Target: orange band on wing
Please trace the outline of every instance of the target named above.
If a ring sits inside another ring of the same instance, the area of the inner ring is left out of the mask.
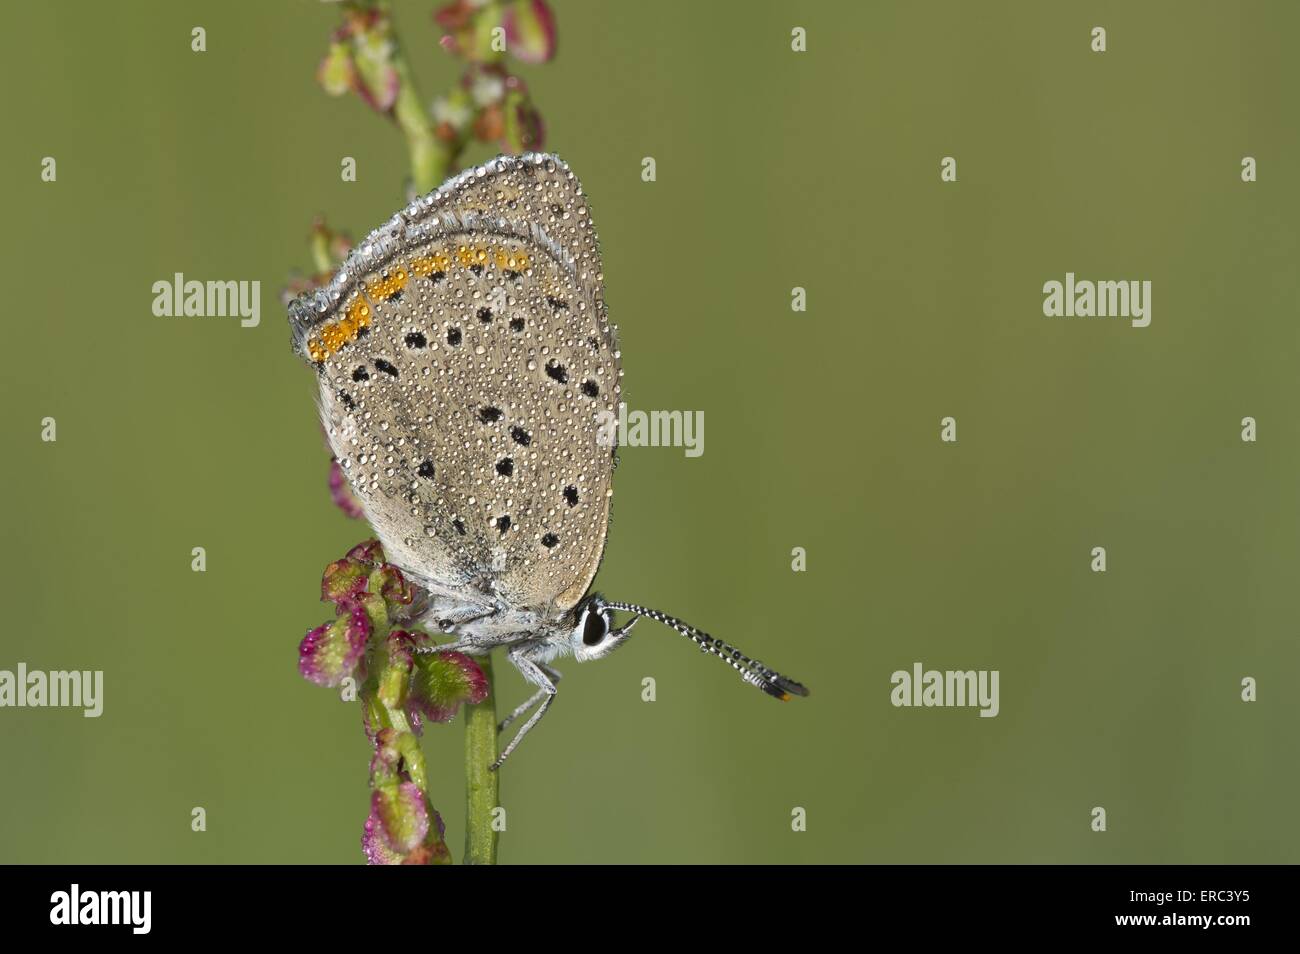
[[[358,294],[342,316],[322,326],[316,335],[307,341],[308,356],[313,362],[321,363],[358,337],[361,330],[370,326],[373,314],[373,302],[389,301],[401,293],[412,278],[439,277],[448,271],[454,263],[466,268],[482,267],[492,261],[503,272],[525,272],[531,265],[529,257],[522,249],[460,245],[453,256],[441,250],[411,260],[409,267],[399,265],[366,285],[364,295]]]

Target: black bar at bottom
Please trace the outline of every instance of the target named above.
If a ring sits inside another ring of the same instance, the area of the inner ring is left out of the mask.
[[[1110,934],[1138,939],[1210,937],[1230,943],[1244,932],[1284,932],[1294,872],[1290,867],[872,866],[754,868],[622,867],[600,872],[574,867],[379,871],[361,867],[224,867],[8,866],[0,903],[6,935],[75,934],[80,941],[104,938],[220,941],[285,936],[301,941],[468,944],[473,934],[485,933],[484,944],[511,937],[524,942],[633,938],[648,932],[671,944],[679,937],[801,945],[828,932],[850,931],[864,941],[923,931],[924,938],[1031,938]]]

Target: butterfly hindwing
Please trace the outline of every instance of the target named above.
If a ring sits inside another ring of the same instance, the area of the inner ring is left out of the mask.
[[[559,613],[577,604],[595,575],[606,539],[613,460],[611,437],[620,394],[618,354],[605,311],[595,233],[578,182],[559,160],[542,156],[474,170],[440,190],[441,199],[406,227],[406,242],[376,268],[354,269],[354,287],[302,336],[304,351],[319,368],[322,410],[330,443],[391,560],[420,578],[453,588],[475,588],[513,605]]]

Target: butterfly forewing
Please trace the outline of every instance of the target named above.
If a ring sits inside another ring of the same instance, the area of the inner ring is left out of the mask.
[[[570,608],[584,595],[599,565],[607,528],[613,461],[610,424],[618,410],[620,369],[613,333],[606,318],[595,233],[578,182],[561,162],[544,157],[496,164],[461,176],[416,222],[408,221],[405,241],[377,267],[353,270],[355,286],[305,332],[302,349],[320,371],[322,413],[332,447],[391,560],[421,579],[456,589],[469,588],[552,615]]]

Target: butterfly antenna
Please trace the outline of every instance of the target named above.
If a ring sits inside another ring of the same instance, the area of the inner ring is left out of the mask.
[[[695,642],[703,652],[714,654],[729,664],[740,673],[744,681],[759,688],[766,693],[784,701],[795,695],[806,697],[810,694],[808,689],[799,683],[771,669],[732,646],[676,618],[656,610],[629,603],[602,601],[608,608],[632,613],[655,620],[668,626]]]

